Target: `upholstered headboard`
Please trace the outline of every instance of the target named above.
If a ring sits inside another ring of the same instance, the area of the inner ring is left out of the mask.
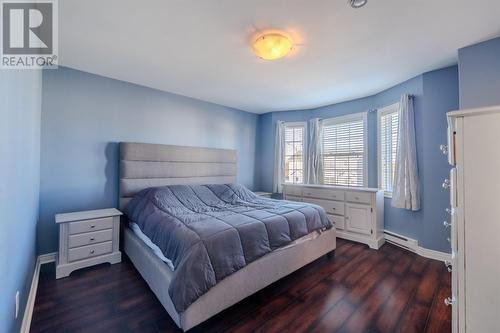
[[[120,147],[120,180],[119,184],[120,208],[124,208],[127,202],[138,192],[149,187],[184,184],[205,184],[232,183],[236,182],[236,150],[208,148],[153,144],[121,142]]]

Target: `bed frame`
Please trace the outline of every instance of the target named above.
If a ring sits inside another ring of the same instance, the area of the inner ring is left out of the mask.
[[[334,228],[321,233],[307,236],[297,240],[290,246],[272,252],[253,262],[221,281],[193,303],[182,313],[177,312],[167,292],[173,273],[168,266],[155,255],[152,250],[141,241],[129,227],[124,229],[123,245],[125,252],[177,325],[185,331],[199,324],[223,310],[324,255],[335,250],[336,241]],[[145,188],[156,186],[182,184],[197,184],[236,183],[236,162],[237,158],[235,150],[122,142],[120,146],[120,209],[124,207],[135,193]]]

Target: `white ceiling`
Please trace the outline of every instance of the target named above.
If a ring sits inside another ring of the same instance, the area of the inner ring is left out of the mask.
[[[457,63],[457,48],[500,35],[500,0],[370,0],[366,6],[357,10],[351,8],[344,0],[86,0],[59,0],[60,64],[85,71],[256,113],[312,108],[373,94],[421,73]],[[272,62],[259,59],[251,52],[250,41],[256,31],[271,28],[285,29],[299,43],[288,57]]]

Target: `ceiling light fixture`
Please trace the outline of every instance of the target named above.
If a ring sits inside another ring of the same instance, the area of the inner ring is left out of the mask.
[[[261,58],[267,60],[275,60],[281,58],[285,56],[291,51],[293,46],[293,42],[291,38],[287,35],[281,32],[270,32],[259,35],[254,41],[253,44],[253,50],[256,55]]]
[[[367,0],[349,0],[351,7],[358,9],[356,8],[360,8],[367,4]]]

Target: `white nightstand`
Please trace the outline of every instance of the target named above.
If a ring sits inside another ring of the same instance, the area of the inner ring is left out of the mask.
[[[258,191],[253,193],[257,194],[256,195],[267,198],[271,198],[271,197],[273,193],[269,192]]]
[[[55,215],[55,221],[59,226],[59,251],[58,260],[56,264],[56,279],[69,276],[72,271],[85,267],[107,262],[114,264],[121,261],[121,253],[119,250],[119,239],[120,217],[122,214],[119,210],[112,208],[106,209],[60,214]]]

